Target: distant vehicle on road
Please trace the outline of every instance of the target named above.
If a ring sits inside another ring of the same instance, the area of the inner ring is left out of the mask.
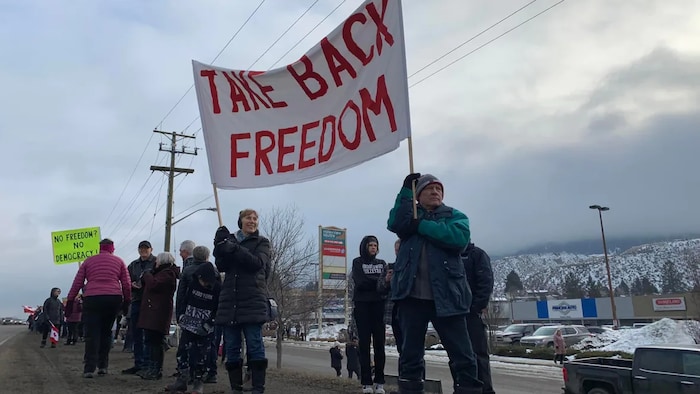
[[[560,326],[549,326],[541,327],[534,332],[531,336],[522,337],[520,340],[520,344],[526,346],[540,346],[553,347],[554,345],[553,336],[557,329],[561,330],[566,346],[570,346],[579,342],[583,339],[593,335],[584,326],[578,325],[562,325]]]
[[[503,331],[497,332],[495,336],[497,344],[516,344],[520,343],[520,339],[525,336],[531,335],[539,328],[543,326],[543,324],[535,323],[530,323],[526,324],[512,324],[506,327]]]

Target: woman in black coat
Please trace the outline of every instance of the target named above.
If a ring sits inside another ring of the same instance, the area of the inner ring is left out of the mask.
[[[270,241],[258,233],[258,213],[251,209],[246,209],[240,212],[238,222],[239,231],[232,235],[224,225],[217,230],[214,241],[215,247],[213,253],[217,269],[225,275],[219,300],[215,323],[224,326],[223,337],[224,337],[226,366],[231,387],[234,392],[241,392],[243,383],[241,350],[242,336],[245,336],[248,366],[250,370],[253,393],[264,393],[267,363],[262,337],[262,325],[269,320],[268,294],[266,282],[270,269]]]

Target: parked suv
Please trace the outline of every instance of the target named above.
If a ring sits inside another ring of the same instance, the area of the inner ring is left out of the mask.
[[[512,324],[508,326],[502,331],[497,332],[495,336],[497,343],[504,344],[515,344],[519,343],[521,338],[532,334],[539,328],[543,326],[542,324],[534,323],[529,323],[525,324]]]
[[[554,347],[553,336],[557,329],[561,329],[566,346],[570,346],[579,342],[583,339],[592,336],[586,327],[579,325],[561,325],[557,326],[547,326],[539,328],[530,336],[522,337],[520,341],[521,345],[530,346],[541,346]]]

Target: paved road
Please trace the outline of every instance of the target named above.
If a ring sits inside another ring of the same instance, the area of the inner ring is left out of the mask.
[[[527,393],[550,394],[561,394],[562,379],[560,369],[555,367],[532,365],[519,365],[501,362],[493,362],[492,369],[495,391],[500,394],[520,394]],[[283,364],[285,368],[325,373],[331,375],[335,373],[330,366],[330,357],[327,349],[307,348],[299,346],[285,344],[283,355]],[[445,362],[427,361],[427,378],[442,380],[443,392],[451,393],[452,380],[449,370]],[[395,356],[387,355],[386,373],[396,373],[398,360]],[[276,361],[276,350],[273,343],[268,343],[266,348],[267,356],[271,364]]]
[[[21,332],[27,332],[27,325],[0,325],[0,347],[9,339],[13,336]]]

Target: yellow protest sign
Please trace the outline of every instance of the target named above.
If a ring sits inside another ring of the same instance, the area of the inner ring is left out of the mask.
[[[100,227],[95,227],[91,228],[84,228],[80,229],[51,232],[54,258],[54,264],[59,265],[83,261],[90,256],[95,255],[99,253]]]

